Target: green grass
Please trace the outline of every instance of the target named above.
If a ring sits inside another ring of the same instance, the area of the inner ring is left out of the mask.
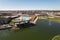
[[[48,20],[51,20],[55,22],[60,22],[60,18],[51,18]]]
[[[60,35],[57,35],[53,37],[52,40],[60,40]]]
[[[48,18],[46,19],[38,19],[41,20],[50,20],[56,22],[60,22],[60,18]]]

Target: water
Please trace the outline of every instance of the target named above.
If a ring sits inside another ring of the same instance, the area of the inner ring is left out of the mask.
[[[49,20],[39,20],[41,21],[38,20],[37,24],[34,26],[27,28],[26,28],[16,31],[10,29],[4,30],[0,30],[0,40],[50,40],[56,35],[60,35],[60,23],[51,21],[52,25],[49,25],[48,21],[49,23]]]
[[[52,25],[51,20],[49,20],[49,25]]]
[[[27,16],[23,16],[23,20],[29,20],[29,17]]]
[[[21,20],[25,21],[31,19],[27,16],[22,16],[20,17],[15,19],[15,20],[19,21],[23,21]]]

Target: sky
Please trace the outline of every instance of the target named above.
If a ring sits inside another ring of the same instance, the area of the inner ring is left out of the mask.
[[[0,0],[0,10],[60,10],[60,0]]]

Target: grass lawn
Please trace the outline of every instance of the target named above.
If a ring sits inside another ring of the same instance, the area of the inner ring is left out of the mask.
[[[51,20],[55,22],[60,22],[60,18],[51,18],[47,20]]]
[[[57,35],[53,37],[52,40],[60,40],[60,35]]]

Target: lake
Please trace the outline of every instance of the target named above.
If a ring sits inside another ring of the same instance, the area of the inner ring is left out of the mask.
[[[60,35],[60,23],[59,22],[55,22],[50,20],[38,20],[36,25],[31,27],[26,28],[19,30],[5,29],[7,30],[0,30],[0,40],[52,40],[53,37],[57,35]]]

